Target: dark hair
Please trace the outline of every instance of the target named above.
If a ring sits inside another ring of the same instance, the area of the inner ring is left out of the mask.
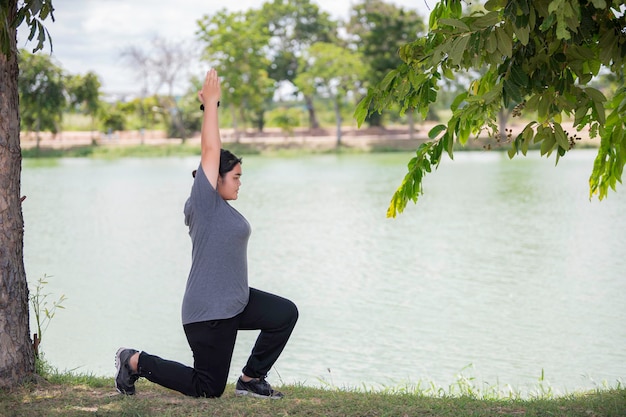
[[[219,175],[222,177],[227,173],[233,169],[236,165],[242,163],[242,158],[238,157],[231,152],[222,148],[220,154],[220,158]],[[192,175],[195,179],[195,177],[197,170],[192,171]]]

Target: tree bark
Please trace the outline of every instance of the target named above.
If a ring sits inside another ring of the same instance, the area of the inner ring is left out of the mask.
[[[310,96],[305,95],[304,97],[307,109],[309,116],[309,127],[311,130],[319,128],[319,123],[316,117],[315,109],[314,109],[312,97]]]
[[[335,97],[334,100],[334,104],[336,123],[336,146],[339,150],[340,146],[341,148],[342,130],[341,132],[342,121],[340,109],[339,97]]]
[[[28,289],[23,259],[23,240],[24,228],[20,195],[21,157],[17,83],[18,77],[18,67],[16,41],[17,29],[9,27],[8,31],[10,47],[9,57],[0,52],[0,388],[12,387],[22,382],[34,373],[34,353],[30,338]],[[9,0],[1,7],[6,7],[8,21],[13,22],[17,7],[17,0]]]

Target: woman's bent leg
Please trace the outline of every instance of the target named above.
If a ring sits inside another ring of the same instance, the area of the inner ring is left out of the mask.
[[[141,376],[155,383],[190,396],[199,397],[218,397],[223,394],[226,384],[237,333],[237,319],[229,319],[194,323],[185,325],[184,329],[194,356],[194,368],[190,367],[152,355],[142,352],[139,357],[139,372]]]
[[[247,363],[243,370],[244,375],[255,378],[265,377],[282,352],[294,328],[298,318],[298,310],[294,303],[287,299],[252,288],[250,288],[250,295],[248,304],[240,315],[239,330],[261,330]]]

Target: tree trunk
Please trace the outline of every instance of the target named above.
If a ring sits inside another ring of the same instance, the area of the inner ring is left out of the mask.
[[[17,84],[18,70],[16,42],[17,32],[15,28],[9,28],[10,56],[0,53],[0,348],[0,388],[14,387],[34,374],[34,353],[30,338],[28,289],[23,259],[23,220],[20,195],[21,161],[21,153],[19,133],[18,92]],[[8,0],[2,7],[6,7],[7,21],[13,22],[17,7],[17,0]]]
[[[264,115],[265,111],[262,109],[255,112],[255,118],[253,122],[256,127],[258,133],[262,133],[264,129],[265,123]]]
[[[232,121],[233,133],[235,138],[235,142],[238,143],[239,141],[240,136],[239,134],[238,127],[237,112],[235,107],[231,105],[230,107],[231,109],[231,115]]]
[[[312,97],[308,96],[304,96],[306,105],[308,111],[309,117],[309,127],[311,130],[319,128],[319,124],[316,117],[315,109],[314,109]]]
[[[342,133],[341,129],[342,121],[340,110],[340,108],[339,97],[335,97],[334,102],[335,113],[336,121],[336,139],[337,137],[336,147],[339,148],[341,147],[341,143]]]

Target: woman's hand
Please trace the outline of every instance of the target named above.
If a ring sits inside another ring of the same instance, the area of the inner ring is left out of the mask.
[[[217,107],[221,97],[220,81],[216,70],[212,68],[207,72],[202,88],[198,93],[199,99],[205,108],[210,107]]]

